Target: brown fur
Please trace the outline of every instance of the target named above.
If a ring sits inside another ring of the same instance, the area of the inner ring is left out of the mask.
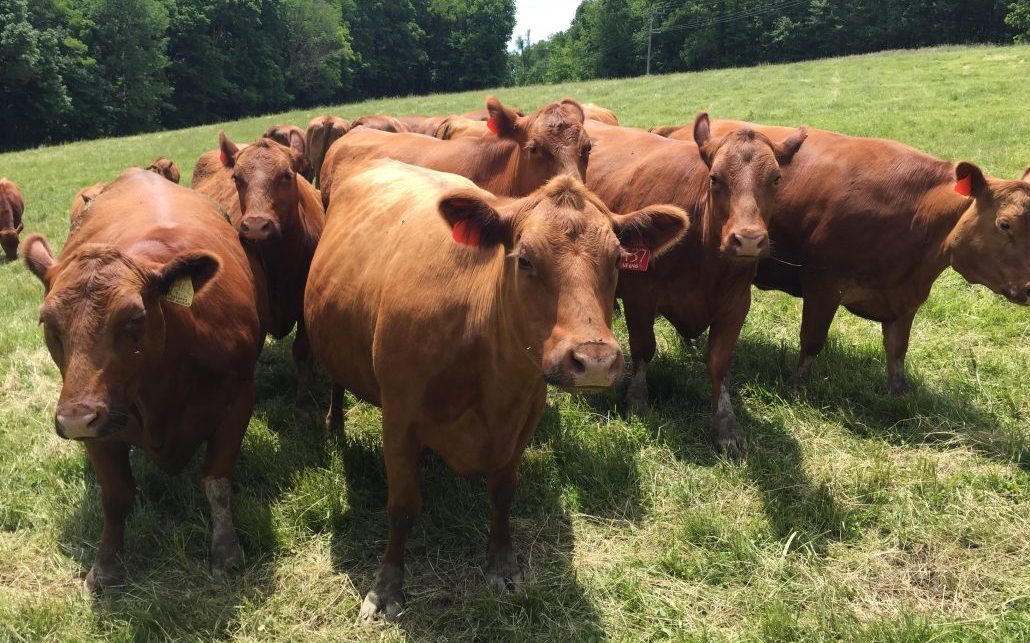
[[[345,134],[349,130],[351,125],[347,120],[330,115],[316,117],[309,121],[305,136],[307,153],[314,185],[319,176],[325,155],[332,143]]]
[[[308,155],[305,131],[294,125],[278,125],[267,128],[262,138],[270,139],[296,152],[294,164],[296,169],[310,182],[314,179],[314,172]]]
[[[744,438],[723,391],[737,339],[750,305],[750,289],[759,253],[768,251],[768,243],[762,244],[767,220],[774,206],[775,182],[781,164],[787,163],[804,139],[804,131],[794,132],[781,144],[746,129],[710,139],[706,114],[695,122],[699,145],[660,138],[646,132],[588,121],[587,128],[595,145],[587,184],[614,209],[631,209],[668,201],[684,208],[691,215],[692,227],[685,239],[645,272],[622,271],[618,292],[624,303],[633,364],[633,381],[627,394],[632,412],[643,413],[649,408],[645,371],[655,352],[654,319],[659,313],[667,318],[684,338],[695,338],[709,329],[708,369],[711,383],[713,439],[720,448],[735,453],[744,449]],[[755,240],[748,248],[735,242],[738,236]],[[710,176],[717,176],[717,187],[712,187]]]
[[[351,128],[362,127],[393,133],[409,132],[408,128],[398,119],[387,115],[379,114],[361,116],[353,120],[351,124]]]
[[[366,129],[356,129],[336,142],[328,152],[320,178],[323,203],[328,204],[337,165],[355,165],[374,158],[391,158],[416,165],[465,176],[481,187],[498,195],[523,196],[537,189],[555,175],[567,174],[581,178],[585,175],[590,143],[583,127],[583,113],[578,103],[568,99],[546,105],[530,116],[520,117],[491,96],[487,100],[487,106],[499,130],[499,136],[442,141],[412,134],[389,135]]]
[[[179,184],[181,178],[179,170],[174,162],[162,156],[160,156],[151,164],[144,169],[153,172],[162,176],[175,184]]]
[[[262,340],[252,272],[233,232],[211,201],[137,167],[125,172],[91,203],[90,214],[70,237],[55,261],[44,238],[34,234],[25,241],[25,261],[46,286],[41,318],[47,345],[64,379],[56,408],[56,429],[60,436],[82,439],[100,484],[104,524],[96,559],[85,583],[94,590],[119,581],[125,517],[132,509],[136,486],[129,465],[129,446],[141,449],[155,464],[171,475],[181,471],[202,443],[207,443],[201,478],[227,488],[252,408],[254,370]],[[213,515],[212,568],[220,574],[239,557],[238,541],[227,516]],[[163,296],[179,278],[190,279],[196,292],[192,306],[184,307],[167,301]]]
[[[293,355],[298,371],[297,403],[309,405],[308,383],[312,369],[303,321],[303,292],[309,266],[324,225],[324,212],[316,190],[295,170],[297,151],[263,138],[241,149],[223,135],[220,135],[220,155],[227,161],[202,172],[194,172],[193,189],[212,198],[226,211],[246,250],[259,287],[259,309],[266,332],[279,339],[289,334],[296,324],[297,332],[293,347]]]
[[[586,118],[610,125],[618,126],[620,124],[617,117],[613,111],[607,108],[591,103],[585,103],[583,107]]]
[[[6,178],[0,178],[0,244],[8,261],[16,261],[18,254],[19,236],[23,228],[24,198],[18,186],[12,181]]]
[[[547,382],[580,391],[610,386],[621,372],[621,353],[610,329],[621,236],[635,229],[658,255],[678,239],[687,223],[683,212],[665,205],[626,215],[614,215],[575,178],[562,175],[523,199],[499,199],[460,177],[381,159],[351,168],[339,168],[325,232],[313,262],[305,296],[305,313],[314,351],[335,382],[328,421],[331,431],[341,431],[343,389],[383,408],[383,442],[389,486],[390,537],[375,585],[361,609],[364,617],[394,613],[401,600],[404,541],[422,506],[417,479],[421,449],[432,448],[460,476],[486,476],[492,507],[487,573],[493,583],[518,582],[519,572],[512,552],[508,518],[518,464],[544,408]],[[478,230],[479,247],[458,244],[451,238],[458,224]]]
[[[450,116],[445,119],[436,130],[435,137],[444,140],[448,140],[469,137],[475,138],[492,135],[489,130],[485,121],[481,120],[474,120],[459,116]]]
[[[441,124],[448,117],[442,116],[401,116],[396,119],[405,126],[406,131],[434,137],[437,135],[437,131]]]

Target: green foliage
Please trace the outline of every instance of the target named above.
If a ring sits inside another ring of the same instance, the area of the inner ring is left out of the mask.
[[[1006,23],[1013,31],[1015,35],[1015,41],[1022,43],[1030,42],[1030,0],[1017,0],[1009,5],[1009,12],[1005,19]]]

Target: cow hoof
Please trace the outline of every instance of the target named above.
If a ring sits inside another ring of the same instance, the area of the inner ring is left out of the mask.
[[[403,597],[399,593],[394,596],[387,594],[382,594],[373,589],[367,593],[361,606],[360,613],[361,620],[370,621],[374,620],[381,615],[386,621],[393,621],[400,615],[403,610]]]
[[[889,385],[889,393],[893,396],[906,396],[909,392],[909,386],[905,380],[891,382]]]
[[[644,417],[651,413],[651,406],[646,397],[634,396],[627,396],[627,408],[629,416]]]
[[[103,565],[95,562],[88,573],[83,583],[83,591],[85,595],[92,596],[100,593],[106,588],[118,586],[124,584],[124,571],[120,564],[114,563]]]
[[[499,594],[514,594],[521,595],[523,591],[523,575],[514,553],[510,551],[488,555],[488,562],[485,570],[487,579],[493,589]]]
[[[734,459],[742,458],[747,452],[747,443],[738,423],[731,414],[718,414],[713,419],[713,441],[718,452]]]
[[[211,574],[217,580],[224,580],[230,571],[240,565],[243,561],[243,553],[237,536],[234,531],[212,542],[211,557]]]

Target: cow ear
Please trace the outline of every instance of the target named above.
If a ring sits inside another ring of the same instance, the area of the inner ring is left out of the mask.
[[[210,279],[216,275],[220,267],[220,261],[214,256],[205,252],[189,252],[178,255],[166,264],[156,270],[153,279],[154,288],[162,296],[167,295],[174,285],[179,281],[185,278],[189,278],[192,284],[193,293],[200,292]]]
[[[452,230],[452,237],[456,243],[474,247],[489,248],[500,244],[511,247],[512,237],[510,227],[498,212],[477,193],[471,190],[460,190],[443,196],[438,203],[439,212]]]
[[[234,143],[225,135],[224,131],[219,131],[219,138],[220,160],[224,167],[233,169],[235,162],[235,158],[239,151],[238,146]]]
[[[577,115],[580,123],[585,123],[586,117],[582,105],[574,99],[570,98],[564,98],[560,101],[560,105],[570,107],[575,115]]]
[[[981,169],[975,164],[963,161],[958,164],[955,170],[956,182],[954,188],[955,192],[966,197],[982,198],[989,194],[987,181]]]
[[[625,215],[613,214],[614,228],[621,245],[625,248],[638,247],[642,244],[646,246],[654,257],[659,256],[670,248],[684,236],[690,227],[689,219],[683,209],[670,205],[655,205]]]
[[[712,141],[710,120],[709,115],[705,112],[701,112],[696,118],[693,127],[694,140],[699,149],[700,155],[705,164],[711,167],[711,150],[708,144]]]
[[[801,126],[789,137],[779,143],[774,143],[773,148],[778,164],[785,165],[789,164],[808,136],[807,128]]]
[[[1021,177],[1020,178],[1021,181],[1025,182],[1030,183],[1030,166],[1028,166],[1024,171]]]
[[[515,111],[505,107],[495,96],[491,95],[486,98],[486,107],[488,115],[487,125],[491,132],[500,137],[512,138],[515,135],[518,116]]]
[[[304,156],[306,152],[306,146],[304,137],[298,130],[291,130],[289,136],[290,148],[302,156]]]
[[[22,246],[22,255],[28,269],[42,282],[46,285],[46,274],[49,268],[54,265],[55,261],[46,238],[39,234],[32,234],[25,241]]]

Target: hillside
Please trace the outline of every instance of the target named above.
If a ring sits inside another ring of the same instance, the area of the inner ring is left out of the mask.
[[[2,263],[0,275],[0,640],[553,640],[1029,640],[1030,622],[1030,314],[947,270],[916,320],[908,360],[911,395],[887,397],[879,326],[840,311],[807,390],[795,393],[786,382],[797,357],[801,300],[759,291],[736,353],[730,386],[752,450],[742,463],[719,459],[705,437],[709,417],[707,377],[694,349],[682,346],[668,323],[659,322],[659,353],[649,373],[656,412],[646,419],[621,419],[615,392],[591,399],[551,391],[548,410],[525,456],[513,512],[515,547],[528,580],[526,597],[496,597],[481,572],[489,510],[483,484],[457,479],[433,456],[423,464],[424,513],[406,548],[408,609],[398,624],[362,626],[355,622],[387,535],[379,410],[350,400],[344,445],[327,444],[319,417],[304,417],[292,408],[293,372],[287,342],[269,342],[258,369],[258,402],[237,468],[232,511],[248,559],[245,568],[221,584],[207,574],[208,509],[196,483],[197,463],[172,480],[138,456],[132,460],[140,490],[127,530],[128,587],[93,601],[80,596],[81,579],[93,558],[101,527],[98,487],[82,449],[55,436],[52,415],[61,383],[36,322],[43,289],[21,263]],[[690,122],[696,113],[894,138],[941,157],[974,161],[990,174],[1015,178],[1030,161],[1030,46],[928,49],[744,69],[496,90],[503,102],[529,108],[566,95],[602,104],[636,127]],[[85,142],[0,155],[0,174],[18,182],[26,194],[25,232],[41,231],[59,247],[66,236],[68,206],[77,189],[164,154],[179,164],[186,185],[198,154],[215,147],[219,128],[238,141],[249,141],[275,122],[299,123],[326,111],[350,118],[367,113],[453,113],[481,107],[486,91],[374,101],[140,136]]]

